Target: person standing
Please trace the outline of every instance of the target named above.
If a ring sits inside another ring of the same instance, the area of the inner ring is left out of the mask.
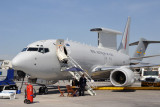
[[[79,92],[79,96],[84,96],[84,94],[86,83],[86,78],[84,76],[84,74],[83,74],[80,79],[79,82],[79,88],[80,86]]]
[[[79,83],[76,78],[73,78],[72,82],[72,86],[79,86]]]

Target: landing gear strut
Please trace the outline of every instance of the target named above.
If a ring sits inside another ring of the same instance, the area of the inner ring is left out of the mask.
[[[43,86],[39,88],[39,94],[47,94],[48,92],[48,88],[45,86]]]

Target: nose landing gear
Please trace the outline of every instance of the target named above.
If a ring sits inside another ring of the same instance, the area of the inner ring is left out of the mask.
[[[48,88],[45,86],[43,86],[39,88],[39,94],[48,94]]]

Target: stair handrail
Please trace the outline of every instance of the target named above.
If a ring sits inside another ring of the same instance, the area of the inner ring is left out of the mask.
[[[84,71],[85,74],[89,79],[93,81],[93,79],[87,74],[89,73],[85,73],[87,72],[83,70],[83,69],[72,57],[68,55],[69,59],[71,59],[71,63],[75,65],[76,68],[77,66]],[[73,60],[74,63],[72,63]]]
[[[87,72],[83,70],[83,69],[72,57],[68,55],[70,61],[76,68],[77,66],[84,71],[85,75],[86,76],[88,77],[86,78],[88,82],[88,84],[92,87],[97,87],[91,83],[95,83],[91,81],[95,81],[88,75],[90,74],[86,73]],[[82,74],[83,74],[83,72],[79,72]]]

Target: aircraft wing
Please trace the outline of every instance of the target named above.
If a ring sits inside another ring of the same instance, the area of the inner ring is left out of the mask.
[[[122,66],[116,66],[106,67],[100,66],[102,67],[95,67],[97,68],[93,71],[111,71],[117,68],[120,68]]]
[[[0,63],[1,62],[5,60],[0,59]]]
[[[151,67],[160,66],[160,64],[138,64],[136,65],[131,65],[128,67],[133,68],[138,68],[147,67]]]
[[[131,60],[130,63],[130,65],[143,64],[143,65],[145,64],[149,64],[151,63],[141,61],[135,60]]]
[[[97,71],[111,71],[118,68],[124,67],[134,69],[136,69],[144,67],[149,67],[160,66],[160,64],[151,64],[147,63],[149,64],[145,63],[147,64],[141,64],[133,65],[119,66],[103,67],[98,67],[94,70]]]

